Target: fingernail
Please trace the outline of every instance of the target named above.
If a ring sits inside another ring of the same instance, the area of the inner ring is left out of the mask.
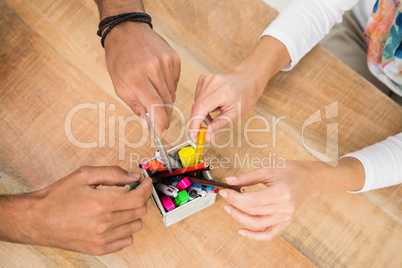
[[[128,174],[129,176],[137,179],[141,178],[141,173],[135,172],[128,172]]]
[[[196,134],[192,131],[190,129],[190,139],[194,142],[196,142]]]
[[[210,135],[206,134],[205,137],[205,141],[209,143],[210,141]]]
[[[238,231],[239,234],[243,236],[247,236],[246,235],[243,231],[239,230],[241,231]]]
[[[166,135],[167,131],[167,129],[165,129],[162,131],[161,138],[162,138]]]
[[[238,178],[233,176],[232,177],[228,177],[227,176],[226,181],[235,182],[239,179]]]
[[[227,206],[225,206],[224,209],[227,213],[231,214],[231,211],[229,207]]]
[[[217,133],[216,132],[212,132],[208,134],[206,134],[206,137],[205,137],[208,142],[209,142],[214,138]]]
[[[223,198],[227,199],[228,196],[226,192],[224,191],[219,191],[219,193]]]
[[[148,129],[148,125],[146,121],[142,116],[138,116],[139,120],[140,123],[143,129]]]
[[[205,140],[208,142],[210,142],[212,135],[211,128],[212,127],[208,126],[206,131],[205,134]]]

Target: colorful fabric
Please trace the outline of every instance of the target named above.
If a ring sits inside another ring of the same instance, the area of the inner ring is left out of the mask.
[[[402,96],[402,5],[400,0],[377,0],[374,6],[372,14],[365,32],[367,36],[368,52],[368,66],[371,72],[397,94]]]

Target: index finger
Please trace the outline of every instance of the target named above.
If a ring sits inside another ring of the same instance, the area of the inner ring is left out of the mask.
[[[257,208],[263,206],[271,205],[276,204],[276,194],[272,189],[268,188],[262,190],[240,193],[230,189],[226,189],[219,191],[220,195],[226,199],[230,203],[237,208],[245,212],[250,213],[252,212],[253,208]]]
[[[134,189],[130,191],[120,191],[115,193],[113,200],[113,211],[128,210],[142,207],[142,206],[146,205],[147,201],[152,193],[152,180],[148,177],[142,180],[139,186]]]
[[[138,93],[137,97],[145,107],[146,111],[150,114],[153,125],[155,132],[159,137],[163,137],[170,123],[168,119],[168,115],[166,113],[165,104],[156,88],[154,86],[152,82],[148,80],[145,84],[145,88],[146,88],[145,92]],[[144,116],[146,115],[141,115]]]
[[[190,137],[193,142],[196,142],[198,134],[202,124],[209,115],[207,112],[207,115],[202,115],[192,116],[191,114],[190,122],[191,120],[189,127]]]
[[[209,96],[205,98],[201,96],[201,97],[197,99],[194,103],[192,107],[191,116],[191,121],[189,127],[192,139],[195,139],[196,135],[198,132],[202,123],[209,120],[208,125],[213,121],[209,114],[209,113],[217,110],[222,104],[220,98],[213,96]],[[206,138],[210,136],[211,135],[207,135]]]
[[[260,167],[260,168],[243,173],[238,175],[239,176],[234,176],[226,178],[227,183],[231,185],[238,185],[247,186],[256,185],[256,184],[265,182],[273,177],[276,171],[276,169],[275,168],[267,167]]]

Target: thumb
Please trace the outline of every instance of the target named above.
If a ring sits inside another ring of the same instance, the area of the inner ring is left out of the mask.
[[[237,112],[235,111],[224,111],[211,121],[208,127],[207,131],[205,135],[205,140],[210,141],[212,134],[229,124],[233,124],[237,119]]]
[[[192,107],[192,109],[189,127],[190,137],[193,142],[196,142],[198,133],[200,128],[202,124],[208,116],[209,115],[207,110],[203,111],[200,111],[200,105],[197,105],[195,102]]]
[[[121,186],[135,182],[141,179],[141,173],[129,173],[125,170],[117,166],[104,166],[102,167],[85,167],[81,168],[87,179],[87,184],[92,185]]]
[[[152,179],[148,177],[147,177],[143,179],[138,187],[135,188],[132,192],[138,195],[139,194],[147,197],[147,198],[151,196],[152,192]]]
[[[231,185],[236,185],[249,186],[257,184],[265,181],[273,176],[274,170],[275,169],[267,167],[264,167],[244,173],[240,174],[236,177],[230,177],[226,178],[226,182]]]

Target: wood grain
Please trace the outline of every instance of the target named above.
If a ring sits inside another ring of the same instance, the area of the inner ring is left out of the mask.
[[[3,188],[3,193],[33,191],[46,186],[84,164],[99,165],[116,164],[129,169],[128,150],[125,155],[127,159],[119,162],[117,148],[106,148],[84,149],[75,147],[67,139],[64,132],[64,120],[69,110],[79,104],[86,103],[96,104],[99,110],[100,103],[104,102],[106,108],[110,104],[117,105],[114,112],[107,111],[107,116],[129,116],[130,112],[107,94],[79,68],[69,60],[64,46],[58,47],[48,39],[33,31],[35,22],[31,25],[14,14],[17,12],[2,2],[2,27],[9,35],[2,38],[1,46],[4,54],[8,57],[2,61],[9,68],[4,69],[1,87],[2,99],[2,137],[3,142],[0,148],[1,163],[6,185],[11,185]],[[135,246],[111,256],[94,258],[80,254],[58,250],[49,253],[61,259],[61,265],[95,267],[101,263],[108,267],[135,266],[155,267],[164,264],[169,267],[196,264],[205,259],[205,266],[216,266],[246,263],[251,259],[255,259],[251,264],[261,263],[263,258],[279,264],[283,262],[279,256],[288,256],[289,263],[309,265],[309,261],[283,239],[279,238],[267,246],[271,251],[267,254],[259,254],[261,244],[253,241],[244,242],[253,250],[234,257],[224,245],[243,243],[244,239],[236,233],[240,226],[233,224],[230,217],[219,219],[216,214],[221,213],[224,202],[221,200],[215,205],[221,209],[203,211],[197,218],[190,219],[168,229],[164,226],[154,205],[149,203],[150,212],[144,220],[145,228],[135,239]],[[10,247],[8,243],[0,243],[3,252],[2,265],[12,264],[18,266],[52,266],[52,261],[45,262],[41,256],[49,249],[37,247],[18,245]],[[76,113],[73,122],[73,134],[77,140],[88,142],[97,141],[99,134],[98,125],[99,117],[98,110]],[[186,87],[185,78],[179,89],[183,94],[182,103],[191,103],[192,95],[184,93],[190,91],[199,73],[196,66],[183,73],[188,79],[190,86]],[[141,137],[139,125],[132,124],[126,131],[132,142]],[[153,153],[148,140],[146,144],[134,152],[146,157]],[[25,8],[22,3],[13,2],[14,8]],[[232,249],[240,253],[243,247],[237,247]],[[21,254],[25,251],[29,251],[25,259]],[[185,258],[177,259],[176,255],[189,256]],[[230,233],[229,238],[219,233]],[[176,118],[172,125],[180,123]],[[211,217],[215,221],[204,222]],[[108,77],[106,72],[103,68],[103,76]],[[13,187],[12,181],[20,183]],[[231,230],[225,227],[230,224]],[[209,260],[204,258],[210,254]],[[93,63],[93,68],[99,68]],[[116,136],[115,143],[119,142]],[[187,64],[185,59],[183,65]],[[24,251],[18,249],[22,247]]]
[[[142,131],[138,122],[129,123],[124,132],[131,142],[147,139],[140,148],[126,148],[121,156],[118,146],[124,139],[118,135],[118,115],[127,118],[132,114],[115,95],[105,67],[103,50],[95,33],[98,17],[96,6],[91,0],[49,1],[0,0],[0,125],[1,131],[0,158],[0,191],[4,194],[32,191],[46,186],[68,174],[81,165],[118,165],[126,169],[135,169],[129,154],[147,158],[153,154],[148,133]],[[144,229],[134,236],[135,245],[117,253],[95,258],[87,255],[51,248],[0,243],[0,267],[51,267],[58,265],[65,267],[174,267],[181,266],[222,267],[287,266],[298,267],[321,266],[372,266],[399,267],[402,261],[401,198],[401,185],[369,193],[355,195],[344,193],[325,196],[305,203],[299,210],[292,224],[272,242],[249,241],[236,233],[242,227],[223,211],[226,201],[218,197],[215,205],[168,228],[164,226],[154,203],[148,202],[149,213],[144,219]],[[208,146],[205,152],[206,157],[228,158],[228,166],[217,164],[211,175],[221,178],[256,168],[244,159],[263,159],[269,161],[285,159],[323,159],[308,152],[303,145],[301,128],[306,119],[319,109],[325,115],[324,107],[337,100],[337,118],[323,121],[308,128],[304,137],[306,143],[319,151],[325,147],[327,137],[333,145],[338,140],[339,155],[362,148],[402,131],[402,109],[322,48],[317,46],[290,72],[280,73],[271,80],[255,109],[247,114],[233,126],[233,137],[227,132],[218,133],[214,141],[218,146]],[[146,9],[152,16],[155,28],[180,55],[182,63],[182,71],[177,93],[176,105],[188,121],[194,96],[194,89],[200,74],[206,72],[228,72],[245,58],[253,48],[260,33],[278,13],[261,1],[196,1],[172,0],[168,1],[144,1]],[[87,109],[79,112],[73,117],[72,128],[74,137],[83,142],[99,141],[99,135],[106,137],[106,145],[87,149],[74,146],[66,137],[64,121],[70,109],[84,103],[96,105],[96,110]],[[176,112],[165,140],[176,144],[188,138],[180,135],[185,126]],[[270,131],[265,133],[249,133],[246,140],[244,129],[246,125],[261,129],[267,128],[267,121]],[[338,133],[327,133],[326,123],[338,123]],[[110,135],[109,117],[115,117],[116,135]],[[98,127],[102,121],[99,111],[105,109],[105,129]],[[286,116],[275,127],[271,116]],[[255,149],[253,144],[269,145],[265,148]],[[108,110],[110,104],[116,107],[113,111]]]

